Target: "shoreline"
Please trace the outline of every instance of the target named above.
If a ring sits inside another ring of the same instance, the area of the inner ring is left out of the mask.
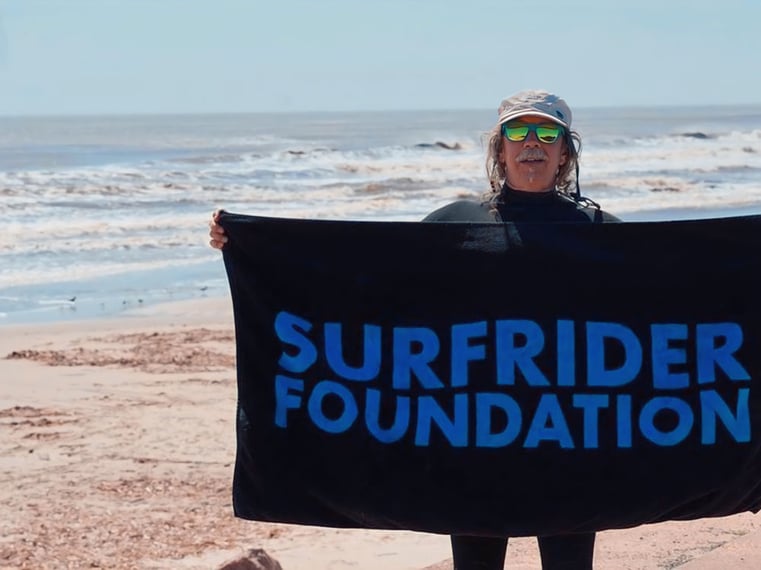
[[[154,271],[139,270],[68,282],[55,282],[43,285],[33,284],[26,286],[15,285],[0,289],[0,329],[9,326],[117,318],[133,314],[147,308],[187,301],[202,301],[229,297],[229,290],[221,253],[217,259],[209,259],[177,268]],[[703,208],[686,206],[645,210],[614,212],[624,223],[681,221],[761,215],[761,205],[751,204],[742,206],[732,205]]]
[[[57,322],[68,322],[115,317],[148,307],[190,300],[199,300],[229,296],[229,290],[221,255],[218,259],[189,267],[176,267],[159,271],[147,272],[143,270],[130,271],[73,281],[6,287],[0,290],[0,325]]]

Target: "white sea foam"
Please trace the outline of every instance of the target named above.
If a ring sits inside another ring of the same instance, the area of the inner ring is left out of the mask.
[[[0,136],[0,213],[5,221],[0,238],[0,311],[11,314],[20,307],[36,306],[33,298],[54,290],[60,300],[75,296],[79,282],[96,288],[120,275],[157,275],[134,286],[176,290],[178,285],[161,282],[175,278],[224,282],[218,254],[207,247],[207,220],[213,208],[278,217],[413,221],[454,199],[477,196],[486,189],[482,137],[493,118],[489,112],[466,111],[448,113],[382,113],[287,117],[276,115],[71,119],[17,121],[4,127]],[[744,110],[719,108],[678,114],[668,109],[578,112],[579,130],[585,135],[580,174],[583,191],[610,212],[627,216],[655,210],[710,212],[728,208],[757,209],[761,203],[761,113],[757,107]],[[20,301],[1,300],[10,287]],[[128,140],[121,134],[130,125]]]

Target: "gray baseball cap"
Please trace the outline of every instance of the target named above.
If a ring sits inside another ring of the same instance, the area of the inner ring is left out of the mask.
[[[498,124],[503,124],[518,117],[529,115],[540,116],[548,119],[569,129],[572,121],[572,113],[566,102],[561,98],[544,90],[527,90],[515,94],[501,102],[498,111],[499,115]]]

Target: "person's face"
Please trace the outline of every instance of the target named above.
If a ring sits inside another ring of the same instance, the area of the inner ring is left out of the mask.
[[[516,190],[536,192],[546,191],[554,188],[559,168],[567,162],[567,151],[562,134],[552,143],[541,142],[534,131],[530,131],[524,141],[511,141],[502,135],[502,147],[499,157],[505,166],[507,185]],[[521,124],[552,126],[556,124],[542,117],[536,116],[524,116],[508,122],[509,126]]]

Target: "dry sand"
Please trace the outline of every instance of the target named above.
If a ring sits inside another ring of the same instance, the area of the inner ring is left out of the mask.
[[[429,566],[446,569],[449,552],[448,537],[408,532],[346,530],[258,523],[233,518],[230,494],[234,449],[235,375],[232,319],[229,299],[208,299],[146,308],[116,318],[32,326],[0,326],[0,569],[93,568],[126,569],[211,569],[251,548],[263,548],[280,562],[285,570],[417,570]],[[680,568],[694,570],[761,568],[761,518],[749,513],[726,518],[663,524],[599,533],[595,567],[601,570]],[[535,539],[511,539],[507,569],[539,569]]]

